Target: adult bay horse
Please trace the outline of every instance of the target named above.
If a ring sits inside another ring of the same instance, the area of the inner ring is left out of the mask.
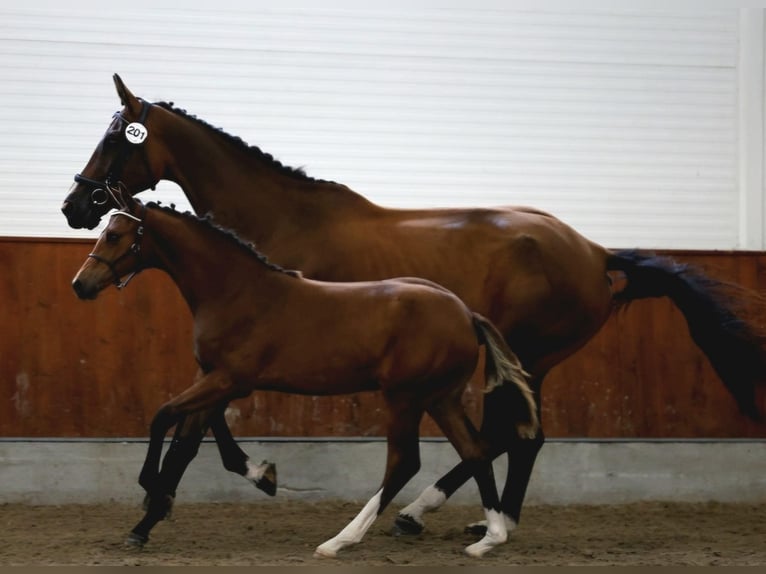
[[[211,213],[216,221],[254,242],[275,263],[302,271],[307,277],[329,281],[375,280],[398,276],[417,276],[433,280],[457,294],[472,309],[492,319],[533,377],[529,384],[537,394],[548,371],[583,346],[598,332],[615,308],[637,299],[668,296],[684,314],[691,334],[745,414],[758,418],[754,387],[766,382],[766,362],[761,335],[737,315],[718,282],[670,259],[629,251],[613,252],[595,244],[552,215],[530,208],[390,210],[375,204],[341,184],[313,179],[276,161],[269,155],[167,103],[150,103],[135,97],[116,74],[114,83],[123,107],[114,117],[61,207],[71,226],[93,228],[113,205],[107,191],[123,185],[134,194],[153,187],[162,177],[178,183],[198,214]],[[220,413],[207,413],[182,425],[165,459],[185,468],[209,422],[227,468],[249,477],[264,477],[264,467],[253,467],[234,441]],[[544,437],[541,429],[534,441],[521,441],[511,436],[493,443],[494,454],[509,453],[509,465],[500,505],[512,528],[518,523],[529,478]],[[437,507],[471,476],[466,466],[460,463],[400,514],[399,527],[420,531],[423,512]],[[507,408],[498,396],[486,395],[484,412]],[[609,274],[623,275],[625,289],[614,289]]]
[[[359,542],[376,517],[419,469],[419,425],[425,411],[429,413],[475,476],[489,526],[483,539],[465,549],[469,555],[479,557],[508,537],[492,472],[490,450],[466,417],[460,398],[478,365],[481,344],[486,346],[486,391],[503,386],[514,409],[502,417],[511,419],[517,435],[531,439],[538,429],[537,409],[519,361],[495,327],[486,319],[470,310],[456,295],[431,282],[416,277],[351,283],[318,282],[268,263],[265,257],[207,219],[151,204],[145,206],[127,194],[125,209],[114,214],[72,284],[79,298],[90,299],[112,283],[123,286],[122,277],[149,268],[163,269],[173,278],[192,312],[194,324],[194,349],[199,369],[193,385],[162,406],[152,421],[148,453],[140,476],[143,485],[155,501],[162,498],[159,466],[164,434],[185,415],[212,407],[221,412],[228,402],[259,389],[318,395],[380,390],[388,413],[387,430],[388,455],[382,486],[356,518],[340,533],[317,548],[317,555],[333,557],[345,546]],[[143,544],[152,525],[163,517],[163,505],[156,505],[156,511],[138,524],[131,535]]]

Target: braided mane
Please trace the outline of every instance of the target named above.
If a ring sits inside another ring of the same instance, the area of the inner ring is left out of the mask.
[[[283,164],[270,154],[263,151],[258,147],[250,145],[241,138],[230,134],[226,132],[222,129],[214,126],[181,108],[175,107],[173,102],[160,101],[153,104],[173,113],[188,119],[222,136],[231,143],[246,151],[254,157],[265,161],[282,174],[291,176],[305,181],[321,183],[336,183],[331,181],[319,179],[308,176],[302,168],[294,168]]]
[[[256,249],[255,245],[251,242],[245,241],[232,230],[221,226],[214,221],[210,212],[204,216],[198,216],[190,211],[179,212],[172,203],[169,207],[153,201],[146,204],[146,208],[154,208],[177,217],[182,217],[191,220],[224,236],[233,245],[238,248],[247,252],[250,256],[254,257],[269,269],[286,274],[293,277],[302,277],[302,273],[297,270],[288,270],[268,260],[267,256]]]

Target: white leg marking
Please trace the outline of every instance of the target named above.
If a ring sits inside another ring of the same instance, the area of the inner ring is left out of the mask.
[[[511,517],[503,513],[502,515],[505,521],[506,527],[507,532],[510,533],[516,529],[518,525]],[[487,520],[481,520],[467,525],[467,528],[482,527],[487,528]]]
[[[484,509],[487,522],[487,531],[484,537],[479,541],[467,547],[465,551],[469,556],[479,558],[495,546],[505,543],[507,539],[506,523],[504,517],[498,512],[494,510]]]
[[[417,499],[399,511],[399,515],[406,515],[412,518],[421,525],[423,524],[422,517],[424,513],[437,510],[447,499],[446,494],[434,485],[430,485],[419,495]]]
[[[381,488],[367,503],[357,516],[338,534],[334,537],[318,546],[315,551],[315,556],[320,557],[335,557],[338,551],[347,546],[360,542],[362,538],[377,517],[382,493]]]
[[[269,465],[268,463],[264,463],[259,465],[255,465],[248,461],[246,462],[247,472],[244,477],[254,484],[261,480]]]

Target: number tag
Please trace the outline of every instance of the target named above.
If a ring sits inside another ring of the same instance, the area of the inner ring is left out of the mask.
[[[131,122],[126,128],[125,132],[125,136],[128,141],[133,144],[139,144],[143,143],[146,138],[148,134],[146,127],[142,124],[138,122]]]

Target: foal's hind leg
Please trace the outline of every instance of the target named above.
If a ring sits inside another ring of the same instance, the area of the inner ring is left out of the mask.
[[[456,395],[428,409],[429,413],[457,451],[466,467],[471,470],[478,487],[486,519],[486,532],[481,540],[465,548],[465,552],[471,557],[480,557],[496,546],[505,543],[507,539],[507,528],[500,511],[500,503],[495,483],[489,448],[483,442],[465,413],[460,402],[460,396]]]
[[[542,427],[534,439],[520,439],[508,416],[510,408],[505,405],[503,387],[498,387],[484,397],[484,410],[480,432],[482,437],[490,443],[490,459],[493,460],[505,452],[508,454],[508,472],[501,502],[502,513],[505,518],[508,530],[512,530],[518,525],[522,504],[537,455],[544,442]],[[400,534],[419,534],[424,528],[423,514],[439,509],[471,476],[471,470],[468,464],[461,461],[432,485],[428,486],[413,502],[401,509],[395,520],[395,531]],[[467,525],[466,529],[475,534],[482,535],[486,532],[486,520]],[[530,387],[538,394],[543,377],[539,377],[530,382]],[[540,401],[537,401],[538,417],[540,410]]]
[[[357,516],[335,536],[317,547],[314,555],[320,557],[335,557],[342,548],[359,542],[378,516],[407,482],[416,474],[420,467],[419,444],[419,426],[423,413],[422,409],[407,407],[407,400],[399,402],[394,407],[389,399],[389,419],[387,437],[387,456],[386,469],[382,485]]]

